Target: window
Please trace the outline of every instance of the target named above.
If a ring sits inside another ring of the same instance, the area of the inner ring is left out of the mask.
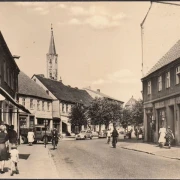
[[[42,111],[44,111],[44,101],[42,101]]]
[[[159,76],[158,79],[158,91],[161,91],[162,89],[162,76]]]
[[[66,112],[68,112],[68,104],[66,104]]]
[[[4,80],[6,83],[7,78],[6,80],[7,77],[6,64],[5,60],[4,62]]]
[[[37,100],[37,110],[40,110],[40,102],[41,101]]]
[[[62,112],[64,112],[64,104],[62,104]]]
[[[10,76],[9,67],[7,67],[7,83],[10,87]]]
[[[180,82],[180,67],[179,65],[176,69],[176,84],[179,84]]]
[[[30,99],[30,109],[33,109],[33,99]]]
[[[25,106],[25,98],[22,98],[22,105]]]
[[[148,81],[148,95],[152,94],[151,93],[151,81]]]
[[[52,60],[50,58],[49,63],[52,64]]]
[[[170,86],[170,72],[167,72],[166,75],[166,88],[169,88]]]
[[[50,104],[51,103],[47,102],[47,109],[49,112],[50,108]]]

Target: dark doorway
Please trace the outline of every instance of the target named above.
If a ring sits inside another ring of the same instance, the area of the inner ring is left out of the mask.
[[[62,132],[65,133],[67,132],[67,124],[63,122],[62,123]]]

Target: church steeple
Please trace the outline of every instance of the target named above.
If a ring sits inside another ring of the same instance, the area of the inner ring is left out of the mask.
[[[55,45],[53,33],[53,28],[51,23],[51,36],[49,48],[49,54],[54,54],[55,56],[56,52]]]
[[[51,36],[50,40],[49,51],[46,56],[47,58],[47,78],[48,78],[52,79],[57,80],[58,76],[58,54],[56,54],[56,52],[54,38],[52,24],[51,25]]]

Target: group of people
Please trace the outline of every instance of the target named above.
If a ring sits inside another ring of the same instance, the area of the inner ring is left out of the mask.
[[[8,126],[10,125],[5,124],[1,124],[0,127],[0,156],[1,168],[0,173],[2,174],[6,172],[4,171],[5,161],[6,161],[10,159],[11,164],[9,168],[10,168],[10,174],[12,177],[14,173],[19,174],[19,172],[17,164],[19,160],[19,153],[17,149],[17,134],[15,130],[14,129],[14,125]]]
[[[171,129],[170,130],[170,126],[168,126],[167,130],[163,125],[159,130],[159,142],[158,140],[160,148],[165,147],[163,146],[167,143],[169,148],[171,148],[171,144],[174,138],[174,135]]]

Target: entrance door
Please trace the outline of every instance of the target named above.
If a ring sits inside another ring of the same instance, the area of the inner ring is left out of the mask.
[[[169,111],[170,109],[169,114],[169,119],[167,120],[168,122],[168,124],[173,132],[174,136],[175,135],[175,131],[174,122],[174,106],[169,106]]]
[[[153,142],[154,140],[152,128],[152,114],[147,114],[147,130],[148,132],[147,137],[148,135],[147,140],[149,142]]]

